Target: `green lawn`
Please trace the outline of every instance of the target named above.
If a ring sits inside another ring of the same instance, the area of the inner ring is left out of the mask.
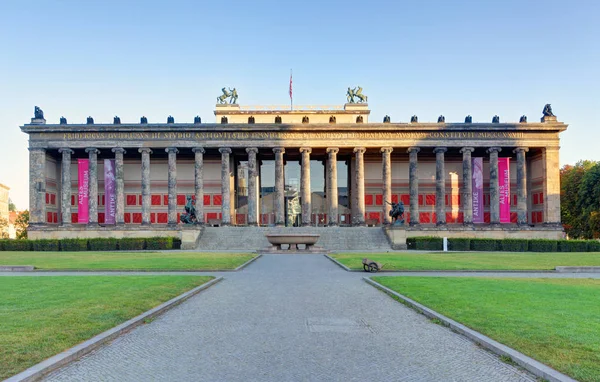
[[[41,270],[179,270],[201,270],[234,269],[254,257],[255,255],[239,253],[214,253],[192,252],[60,252],[10,252],[0,252],[0,265],[32,265]]]
[[[373,277],[374,280],[436,311],[581,381],[600,381],[600,280],[594,279],[505,279],[483,278]]]
[[[75,276],[22,277],[0,277],[0,381],[113,327],[214,278],[205,276]]]
[[[600,252],[568,253],[502,252],[462,252],[436,253],[422,253],[360,254],[352,253],[331,255],[338,261],[352,269],[362,269],[362,259],[366,257],[382,263],[385,270],[520,270],[553,270],[557,266],[600,266]]]

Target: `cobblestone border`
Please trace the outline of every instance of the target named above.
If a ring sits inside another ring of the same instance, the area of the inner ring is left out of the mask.
[[[125,322],[67,350],[51,357],[29,368],[24,371],[5,380],[4,382],[25,382],[38,381],[54,371],[78,359],[96,349],[113,340],[119,336],[128,332],[140,325],[146,320],[154,318],[208,288],[223,280],[223,277],[218,277],[178,296]]]
[[[0,272],[30,272],[34,271],[34,266],[30,265],[19,265],[15,266],[7,265],[0,265]]]
[[[556,266],[555,268],[556,272],[561,273],[600,273],[600,266]]]
[[[228,270],[231,271],[238,271],[243,269],[259,258],[262,257],[262,254],[257,254],[257,255],[243,264],[239,266],[233,270]]]
[[[332,257],[327,254],[324,254],[324,256],[336,264],[343,269],[349,272],[356,272],[360,270],[353,270],[346,266],[341,263]]]
[[[576,382],[576,380],[569,377],[530,357],[496,341],[453,320],[411,299],[384,286],[374,281],[367,277],[363,277],[364,281],[389,295],[399,299],[413,309],[429,318],[434,318],[440,320],[444,326],[448,327],[453,331],[466,337],[477,344],[498,355],[508,357],[517,364],[537,376],[551,382]]]

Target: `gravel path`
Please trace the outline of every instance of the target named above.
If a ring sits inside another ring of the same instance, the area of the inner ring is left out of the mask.
[[[435,324],[362,281],[362,274],[346,272],[323,256],[301,255],[265,255],[241,272],[224,274],[225,280],[194,297],[148,324],[137,328],[106,346],[47,377],[49,381],[101,380],[106,381],[147,381],[166,380],[189,381],[505,381],[534,381],[532,376],[503,362],[459,335]]]

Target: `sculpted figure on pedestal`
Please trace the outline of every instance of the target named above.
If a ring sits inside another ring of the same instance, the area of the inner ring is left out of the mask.
[[[88,124],[94,124],[94,119],[90,116],[88,116],[86,122]]]
[[[445,123],[445,117],[442,115],[441,114],[438,118],[438,121],[436,122],[441,123]]]
[[[527,123],[527,117],[526,115],[522,115],[520,118],[519,122],[522,123]]]
[[[492,123],[500,123],[500,117],[497,115],[495,115],[492,120]]]
[[[555,116],[553,113],[551,106],[551,104],[546,104],[544,107],[543,112],[543,116],[546,117],[551,117]]]
[[[35,106],[34,109],[34,118],[37,119],[44,119],[44,114],[42,109],[37,106]]]
[[[193,196],[187,196],[186,201],[185,210],[186,212],[180,215],[180,219],[181,223],[188,224],[193,224],[197,221],[195,205],[195,200],[191,197]]]
[[[411,118],[411,121],[409,122],[414,123],[418,123],[418,117],[415,115],[414,114]]]
[[[393,221],[393,225],[403,225],[404,223],[404,205],[402,201],[399,202],[401,203],[392,203],[385,201],[392,206],[392,208],[389,212],[389,216],[392,217]]]
[[[387,116],[384,116],[383,123],[390,123],[391,119],[389,115],[385,115]]]
[[[465,118],[465,123],[470,123],[468,124],[472,123],[472,117],[471,115],[467,115]]]
[[[67,124],[67,120],[63,115],[60,119],[60,124],[62,125]]]
[[[354,88],[352,88],[348,87],[347,94],[347,99],[348,103],[354,103],[361,102],[359,103],[367,102],[368,98],[367,96],[362,94],[362,87],[358,86]],[[355,96],[359,100],[357,101],[355,100]]]

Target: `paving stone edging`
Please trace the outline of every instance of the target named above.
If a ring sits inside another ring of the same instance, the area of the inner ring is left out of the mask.
[[[555,268],[556,272],[561,273],[599,273],[600,271],[600,266],[556,266]]]
[[[257,255],[243,264],[234,269],[233,271],[237,271],[241,270],[246,267],[250,264],[255,261],[263,255],[261,254],[257,254]]]
[[[15,266],[9,265],[0,265],[0,272],[29,272],[34,271],[34,266],[30,265],[19,265]]]
[[[115,327],[97,335],[88,340],[47,359],[31,367],[24,371],[5,380],[4,382],[26,382],[37,381],[43,378],[52,372],[76,360],[127,332],[142,324],[145,320],[154,318],[197,294],[223,280],[223,277],[218,277],[178,296],[123,323]]]
[[[332,257],[327,254],[324,254],[324,256],[339,266],[345,270],[349,272],[357,271],[359,270],[353,270],[341,263]]]
[[[444,326],[448,327],[453,331],[458,333],[466,337],[472,341],[500,356],[505,356],[509,357],[517,364],[535,375],[551,382],[578,382],[568,376],[557,371],[542,363],[492,339],[453,320],[411,299],[384,286],[374,281],[367,277],[363,277],[364,281],[373,286],[390,295],[399,299],[420,313],[430,318],[434,318],[440,320]]]

